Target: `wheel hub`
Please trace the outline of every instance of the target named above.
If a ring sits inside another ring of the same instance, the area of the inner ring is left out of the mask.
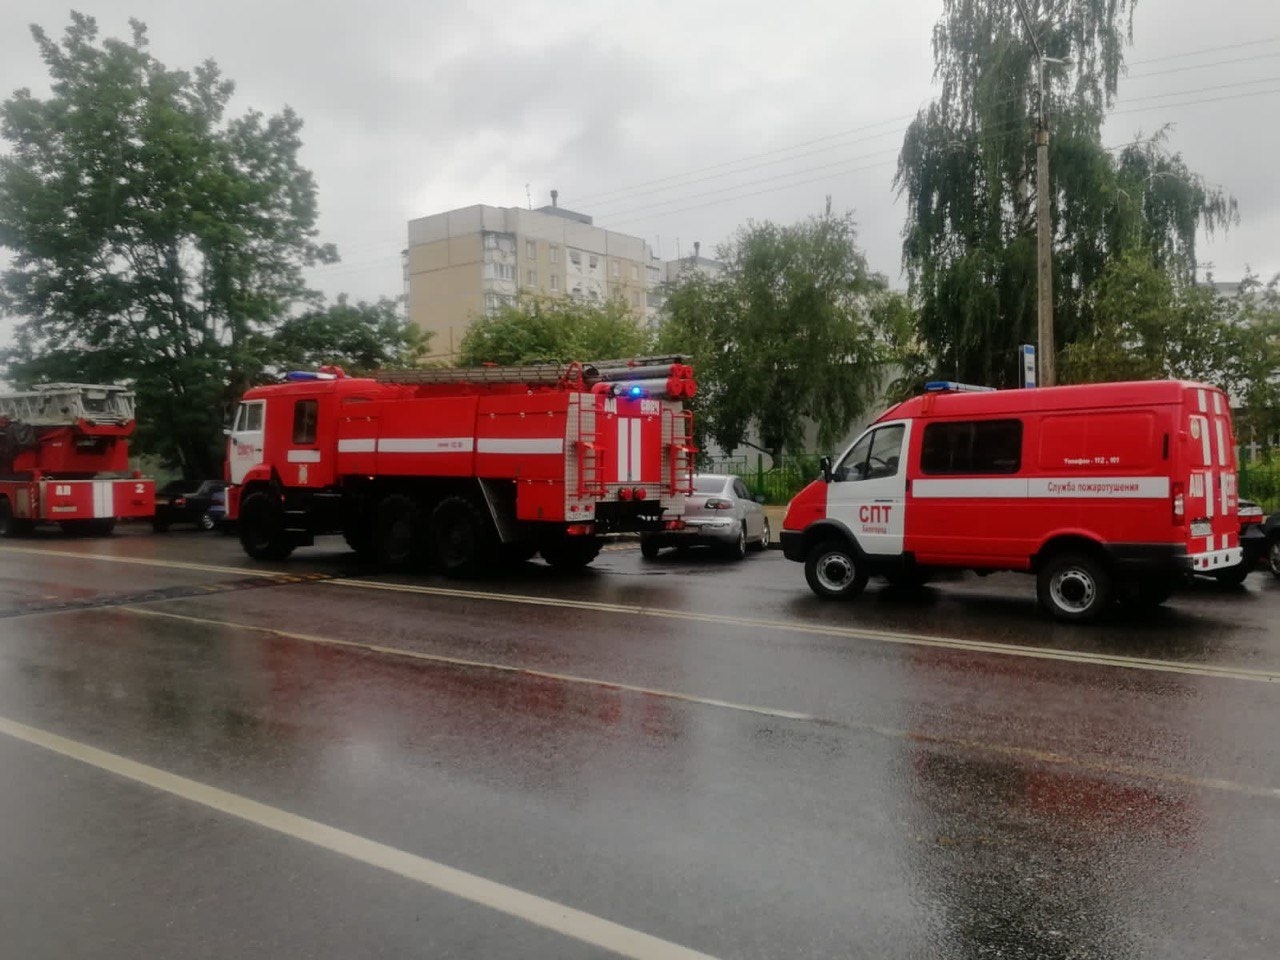
[[[1074,612],[1082,612],[1090,608],[1097,596],[1097,587],[1092,576],[1087,571],[1076,568],[1069,568],[1055,573],[1050,584],[1050,591],[1055,603],[1062,609]]]
[[[822,557],[816,567],[817,576],[820,583],[827,589],[835,592],[842,591],[852,583],[856,574],[855,567],[848,556],[832,553]]]

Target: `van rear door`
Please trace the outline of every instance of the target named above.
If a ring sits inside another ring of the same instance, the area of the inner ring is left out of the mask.
[[[1227,399],[1221,391],[1211,387],[1189,387],[1184,404],[1185,430],[1189,438],[1186,484],[1186,510],[1189,527],[1188,552],[1195,553],[1222,550],[1238,546],[1235,444]]]

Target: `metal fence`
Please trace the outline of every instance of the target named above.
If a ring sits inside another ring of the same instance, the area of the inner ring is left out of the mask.
[[[1238,489],[1240,497],[1259,503],[1268,514],[1280,510],[1280,460],[1265,459],[1251,462],[1242,460],[1238,467]]]
[[[821,474],[820,461],[822,454],[805,454],[780,457],[769,469],[765,468],[766,455],[758,453],[753,456],[741,456],[718,458],[707,458],[700,463],[699,472],[730,474],[741,477],[754,494],[764,494],[766,504],[785,504],[801,489]]]

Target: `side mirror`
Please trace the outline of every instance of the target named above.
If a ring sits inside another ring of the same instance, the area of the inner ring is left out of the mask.
[[[823,480],[828,483],[831,483],[833,478],[832,465],[832,459],[828,456],[823,456],[820,461]]]
[[[753,497],[754,501],[759,504],[766,504],[766,498],[764,494],[758,493]]]
[[[224,427],[222,430],[222,434],[227,437],[230,437],[232,433],[232,429],[229,427]]]

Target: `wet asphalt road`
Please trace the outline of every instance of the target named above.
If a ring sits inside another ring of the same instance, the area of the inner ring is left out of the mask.
[[[369,573],[332,540],[276,566],[252,563],[229,537],[127,532],[106,540],[64,540],[53,534],[0,547],[0,957],[517,957],[678,956],[681,948],[723,957],[1268,958],[1280,952],[1280,582],[1256,573],[1241,591],[1204,585],[1142,618],[1118,613],[1090,629],[1054,625],[1037,615],[1028,578],[971,576],[911,594],[874,586],[853,605],[813,599],[798,568],[773,551],[733,565],[697,555],[644,562],[634,548],[608,551],[582,576],[557,575],[538,563],[476,583]]]

